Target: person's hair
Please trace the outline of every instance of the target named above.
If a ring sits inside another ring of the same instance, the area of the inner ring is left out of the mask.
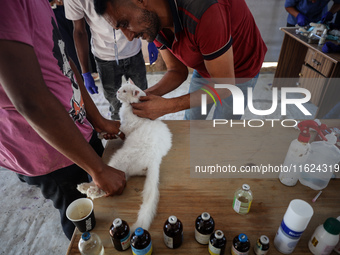
[[[109,0],[94,0],[94,6],[95,10],[98,15],[103,15],[105,12],[107,7],[107,3],[111,1]]]

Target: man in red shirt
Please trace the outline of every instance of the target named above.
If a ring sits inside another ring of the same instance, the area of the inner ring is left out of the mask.
[[[246,97],[247,87],[254,87],[267,49],[262,39],[253,17],[244,0],[198,0],[194,1],[184,0],[95,0],[95,8],[98,14],[102,15],[115,29],[121,29],[129,40],[140,37],[150,42],[154,41],[161,51],[162,55],[167,67],[167,72],[156,85],[146,90],[148,96],[141,98],[141,103],[133,105],[135,114],[139,116],[154,119],[168,113],[176,112],[182,110],[192,108],[190,112],[186,111],[186,119],[197,119],[206,118],[200,114],[201,94],[206,92],[199,89],[210,79],[215,83],[234,84],[240,88]],[[232,99],[230,91],[226,89],[221,89],[216,92],[223,98],[222,105],[218,104],[213,118],[241,118],[232,114]],[[180,86],[188,77],[188,66],[195,70],[191,81],[189,94],[174,98],[167,99],[160,97]]]

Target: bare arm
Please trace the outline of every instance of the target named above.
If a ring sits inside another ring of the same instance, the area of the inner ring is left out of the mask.
[[[134,113],[141,117],[155,119],[163,115],[170,113],[176,112],[187,109],[191,107],[199,106],[201,102],[201,94],[204,93],[202,90],[195,91],[195,92],[178,97],[169,99],[158,97],[154,95],[150,95],[145,97],[141,97],[142,102],[137,104],[133,104],[134,109]],[[233,57],[233,51],[231,47],[228,51],[221,56],[213,60],[205,61],[206,67],[211,77],[215,83],[235,84],[234,64]],[[230,96],[230,91],[226,89],[216,89],[221,98],[225,98]],[[165,81],[165,77],[163,77],[162,82],[164,82],[162,86],[166,86],[167,82]],[[209,104],[211,102],[210,98],[207,99]],[[167,79],[171,79],[168,75]],[[165,62],[167,59],[165,57]]]
[[[299,14],[298,10],[294,7],[287,7],[285,8],[288,13],[295,17],[297,17],[298,13]]]
[[[178,87],[187,79],[188,75],[188,68],[180,61],[167,49],[162,49],[160,52],[164,61],[166,65],[167,71],[160,81],[156,84],[145,91],[154,95],[162,96],[174,90]]]
[[[82,19],[74,21],[73,20],[74,28],[73,35],[76,49],[78,58],[81,66],[82,72],[82,73],[86,73],[90,71],[89,65],[89,61],[88,56],[89,52],[88,35],[86,29],[86,22],[84,18],[82,18]]]
[[[36,132],[47,142],[61,153],[67,157],[86,171],[92,176],[97,185],[110,195],[119,194],[124,190],[125,183],[124,173],[114,169],[104,164],[100,158],[84,138],[69,116],[67,112],[58,100],[50,91],[47,87],[43,79],[39,63],[35,54],[33,47],[19,42],[0,40],[0,81],[7,95],[20,114],[24,117]]]
[[[338,12],[340,9],[340,4],[338,4],[334,3],[329,11],[334,14]]]

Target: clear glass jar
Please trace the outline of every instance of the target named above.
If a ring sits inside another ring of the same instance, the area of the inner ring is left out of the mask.
[[[237,189],[234,195],[233,203],[232,206],[235,211],[240,214],[246,214],[249,212],[253,198],[253,195],[249,185],[248,184],[244,184],[238,189]]]

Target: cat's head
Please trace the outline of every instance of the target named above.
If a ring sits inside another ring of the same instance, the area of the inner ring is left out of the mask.
[[[123,84],[119,90],[117,92],[117,99],[123,103],[135,103],[139,102],[139,98],[146,95],[140,88],[135,85],[130,83],[125,83],[127,84]]]

